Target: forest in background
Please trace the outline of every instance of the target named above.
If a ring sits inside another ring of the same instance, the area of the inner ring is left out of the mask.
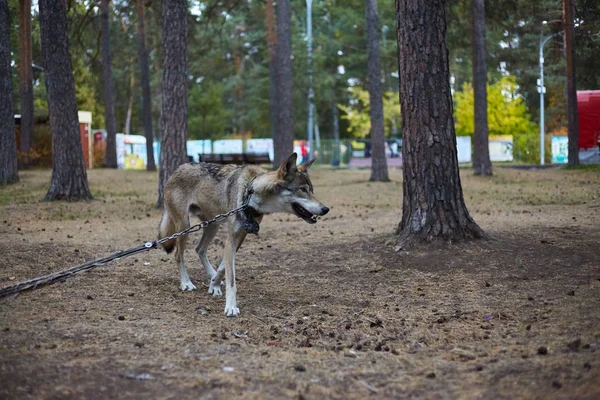
[[[269,62],[264,1],[252,0],[188,1],[189,139],[214,139],[244,135],[258,138],[271,136],[269,110]],[[486,28],[488,81],[492,88],[508,80],[513,96],[519,99],[517,126],[530,133],[533,147],[539,116],[539,97],[536,84],[539,75],[538,52],[540,35],[558,34],[545,45],[545,67],[547,96],[546,121],[547,132],[566,132],[565,93],[565,61],[561,17],[563,3],[559,0],[500,0],[486,6]],[[332,138],[336,106],[339,111],[340,137],[345,138],[368,136],[360,121],[368,121],[366,42],[364,4],[362,0],[317,1],[313,1],[313,60],[316,120],[322,140]],[[143,135],[142,106],[138,58],[136,2],[116,0],[111,2],[110,23],[117,131]],[[79,109],[93,112],[93,128],[104,128],[100,15],[97,1],[70,1],[68,10],[70,45]],[[447,36],[458,134],[472,134],[471,114],[462,112],[468,105],[472,72],[471,23],[470,0],[449,0],[447,4]],[[600,4],[593,0],[575,1],[577,27],[575,33],[577,86],[579,90],[600,88],[600,60],[597,56],[600,45]],[[387,137],[398,136],[400,123],[395,8],[388,1],[379,1],[380,44]],[[306,134],[308,82],[306,40],[306,2],[292,1],[293,106],[295,139],[303,139]],[[149,57],[154,131],[160,136],[159,122],[162,72],[161,1],[144,1],[147,46]],[[13,84],[15,113],[19,112],[19,81],[17,72],[19,15],[18,0],[9,0],[13,57]],[[34,67],[34,115],[48,115],[43,71]],[[32,42],[33,64],[43,65],[40,44],[39,16],[35,0],[33,4]],[[506,129],[489,133],[512,134],[515,125],[514,116],[505,112],[493,114],[498,107],[489,106],[490,119]],[[488,103],[492,101],[492,89],[488,95]]]

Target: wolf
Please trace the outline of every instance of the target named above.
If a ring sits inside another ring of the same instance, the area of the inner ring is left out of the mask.
[[[236,302],[235,255],[248,233],[258,233],[260,224],[264,215],[275,213],[287,213],[295,215],[310,224],[317,223],[317,216],[323,216],[329,212],[329,208],[315,198],[313,186],[308,174],[309,169],[315,159],[297,166],[297,154],[293,153],[279,167],[276,171],[268,171],[259,166],[251,165],[223,165],[208,163],[191,163],[181,165],[168,180],[164,190],[164,211],[159,227],[159,238],[168,236],[188,228],[190,224],[190,215],[206,220],[240,206],[245,202],[249,205],[244,211],[233,216],[221,224],[227,224],[227,236],[222,260],[217,270],[212,266],[207,256],[207,248],[216,235],[220,225],[214,224],[206,227],[196,250],[210,280],[208,292],[214,296],[222,296],[221,285],[224,274],[226,299],[224,314],[229,317],[237,317],[240,312]],[[188,238],[186,235],[162,243],[166,252],[170,253],[174,250],[180,273],[181,291],[188,291],[196,289],[187,272],[184,260],[184,252]]]

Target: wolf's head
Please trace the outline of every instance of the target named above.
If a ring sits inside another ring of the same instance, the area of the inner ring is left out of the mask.
[[[316,216],[321,216],[328,213],[329,209],[314,197],[313,186],[307,172],[314,160],[309,161],[297,167],[297,154],[293,153],[277,170],[258,176],[252,185],[254,192],[250,201],[251,207],[261,214],[266,214],[282,212],[293,214],[311,224],[316,223]]]

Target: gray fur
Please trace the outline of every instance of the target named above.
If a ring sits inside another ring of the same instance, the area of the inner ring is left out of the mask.
[[[210,278],[209,295],[221,295],[220,283],[224,274],[226,281],[226,298],[225,315],[230,316],[239,316],[239,310],[236,303],[235,254],[243,242],[247,233],[257,233],[264,214],[282,212],[294,214],[310,223],[316,223],[316,216],[325,214],[330,210],[313,197],[313,187],[308,175],[308,169],[314,160],[296,168],[297,155],[293,153],[276,171],[267,171],[260,167],[251,165],[243,166],[196,163],[185,164],[179,167],[166,184],[164,194],[165,208],[159,228],[159,237],[164,237],[185,229],[190,226],[189,215],[194,215],[202,220],[206,220],[240,206],[248,195],[251,184],[253,193],[249,198],[249,209],[226,221],[228,232],[223,259],[216,271],[206,256],[206,251],[218,228],[210,228],[204,232],[196,251]],[[196,288],[190,280],[186,270],[183,256],[187,241],[187,236],[181,236],[176,239],[162,244],[168,253],[175,249],[175,255],[180,269],[182,290],[192,290]]]

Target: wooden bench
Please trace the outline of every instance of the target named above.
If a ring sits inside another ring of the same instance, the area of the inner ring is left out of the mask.
[[[235,164],[239,165],[246,164],[269,164],[272,162],[268,153],[233,153],[231,154],[199,154],[199,160],[202,162],[224,164]]]

